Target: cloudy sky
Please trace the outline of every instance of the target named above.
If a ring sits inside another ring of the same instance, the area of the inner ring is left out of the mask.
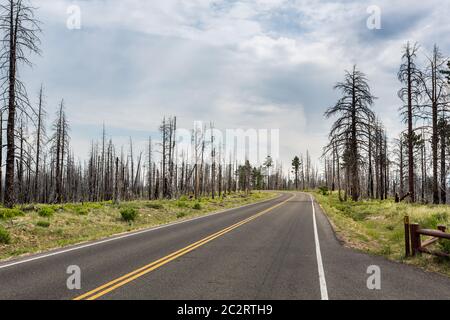
[[[39,9],[37,15],[43,24],[42,45],[43,55],[34,59],[34,69],[22,68],[21,75],[27,84],[30,97],[34,101],[41,81],[46,89],[48,111],[52,119],[59,100],[65,98],[71,128],[72,143],[78,155],[85,157],[91,140],[100,137],[102,123],[106,125],[109,134],[119,144],[126,144],[129,136],[143,142],[149,134],[158,136],[156,129],[164,115],[177,115],[181,127],[191,128],[194,121],[214,121],[218,128],[280,129],[281,159],[286,162],[296,154],[309,150],[317,159],[325,142],[330,122],[323,119],[323,112],[338,99],[332,85],[343,78],[344,71],[356,63],[370,80],[373,92],[378,98],[375,109],[392,136],[396,135],[402,126],[397,115],[399,83],[396,78],[402,47],[407,40],[421,43],[423,60],[436,42],[445,55],[450,55],[449,1],[390,0],[376,1],[354,0],[114,0],[32,0]],[[67,29],[68,8],[76,4],[81,10],[81,30]],[[369,29],[366,24],[371,14],[366,9],[374,5],[381,9],[381,29]]]

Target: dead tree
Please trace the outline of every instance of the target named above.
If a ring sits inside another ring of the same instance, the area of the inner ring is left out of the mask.
[[[16,201],[14,184],[16,144],[15,146],[16,118],[17,110],[21,110],[25,115],[29,115],[29,111],[32,109],[27,97],[24,85],[17,76],[18,72],[18,68],[20,64],[25,64],[32,65],[26,54],[31,53],[40,54],[39,46],[40,42],[39,37],[40,30],[39,23],[34,15],[34,9],[27,0],[9,0],[5,3],[0,5],[0,29],[3,33],[1,52],[0,56],[1,68],[3,72],[2,83],[4,83],[3,94],[7,108],[7,126],[6,130],[7,144],[6,169],[5,182],[5,195],[4,202],[7,207],[12,207]]]
[[[408,42],[405,47],[399,72],[398,73],[398,80],[405,86],[399,91],[398,95],[405,105],[400,109],[404,122],[407,123],[407,132],[406,137],[408,152],[408,179],[409,193],[411,196],[411,201],[415,202],[415,175],[414,171],[415,167],[414,162],[414,123],[416,119],[420,114],[420,101],[422,93],[422,73],[416,65],[417,52],[420,47],[416,44],[412,45]]]
[[[335,146],[346,152],[346,159],[347,171],[349,175],[350,191],[353,200],[358,201],[360,197],[360,179],[359,175],[360,171],[359,165],[361,154],[361,150],[367,150],[368,146],[368,132],[376,117],[371,109],[375,98],[371,93],[369,85],[365,75],[361,72],[357,70],[355,66],[351,72],[346,72],[345,78],[344,82],[339,83],[334,87],[341,92],[343,96],[334,107],[329,108],[325,114],[327,118],[334,116],[338,116],[330,131],[330,142],[325,149],[326,154]]]
[[[446,78],[439,72],[445,64],[445,60],[436,44],[433,50],[432,56],[428,58],[429,64],[423,75],[422,80],[423,87],[427,98],[427,101],[424,106],[427,118],[431,119],[432,133],[431,145],[432,149],[432,167],[433,172],[432,179],[432,184],[433,204],[439,204],[438,166],[439,134],[439,110],[446,104],[445,97]]]
[[[40,172],[40,167],[41,151],[42,147],[45,142],[45,133],[44,116],[45,118],[44,102],[43,87],[42,84],[39,92],[38,105],[37,116],[36,139],[36,143],[35,168],[34,191],[34,197],[36,202],[39,202],[40,199],[39,194]]]
[[[53,125],[54,133],[52,139],[52,152],[54,156],[55,174],[55,202],[59,203],[63,203],[63,183],[64,165],[66,152],[68,149],[69,138],[68,134],[69,128],[64,109],[64,100],[62,100],[59,107],[57,118]]]
[[[147,179],[147,186],[148,196],[148,200],[152,200],[153,198],[152,191],[153,183],[152,178],[153,180],[152,171],[152,146],[152,139],[153,138],[149,137],[148,142],[148,160],[147,167],[148,165]]]
[[[211,195],[212,199],[215,199],[215,195],[216,189],[215,190],[216,184],[216,149],[215,145],[214,126],[212,122],[210,126],[211,135],[210,139],[211,151]],[[219,194],[220,196],[220,192],[219,190]]]

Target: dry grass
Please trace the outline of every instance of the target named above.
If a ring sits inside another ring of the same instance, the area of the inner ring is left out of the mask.
[[[0,219],[0,230],[6,230],[10,237],[9,245],[0,241],[0,259],[6,259],[24,254],[35,253],[88,241],[100,239],[117,234],[146,228],[203,215],[229,208],[237,207],[275,197],[275,193],[254,192],[249,196],[242,194],[233,194],[224,198],[214,200],[206,198],[197,201],[184,198],[177,200],[143,201],[127,202],[116,205],[111,202],[57,205],[39,205],[35,207],[17,208],[13,216]],[[132,208],[138,211],[138,216],[134,222],[124,222],[120,213],[124,208]]]

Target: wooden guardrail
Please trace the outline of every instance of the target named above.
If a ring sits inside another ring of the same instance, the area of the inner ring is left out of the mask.
[[[445,253],[436,251],[432,251],[427,248],[441,239],[446,239],[450,240],[450,234],[446,232],[446,226],[438,226],[438,230],[422,229],[418,223],[411,224],[408,216],[406,216],[404,221],[405,227],[405,252],[406,256],[415,256],[421,253],[425,253],[443,257],[450,257],[450,254]],[[428,236],[432,238],[422,242],[421,236]]]

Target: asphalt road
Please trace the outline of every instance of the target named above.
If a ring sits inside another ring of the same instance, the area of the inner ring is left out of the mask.
[[[374,257],[343,247],[337,240],[326,218],[317,204],[313,204],[309,195],[300,193],[282,194],[276,199],[185,222],[70,248],[46,254],[0,264],[0,299],[173,299],[242,300],[265,299],[273,300],[284,299],[294,300],[345,299],[450,299],[450,279],[436,274],[426,273],[414,267],[391,262],[379,257]],[[81,290],[68,290],[67,283],[69,266],[78,266],[81,273]],[[372,290],[367,287],[368,269],[373,266],[379,268],[381,290]]]

